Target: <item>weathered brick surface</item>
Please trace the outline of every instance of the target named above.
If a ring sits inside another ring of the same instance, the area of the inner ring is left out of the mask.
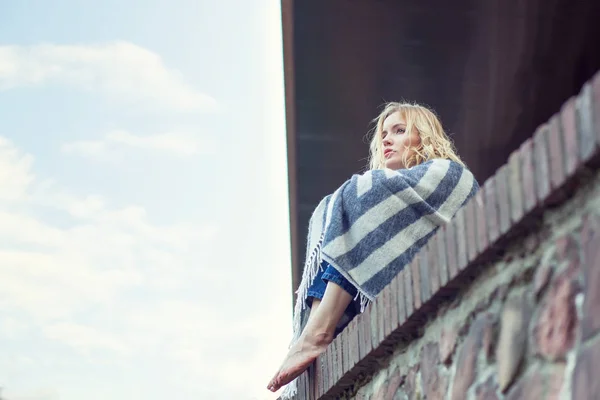
[[[533,157],[535,166],[534,173],[534,178],[536,189],[537,200],[542,201],[546,199],[550,192],[550,175],[548,153],[548,125],[546,124],[539,127],[534,136],[533,142]]]
[[[370,353],[372,349],[371,335],[371,308],[367,306],[367,309],[358,317],[359,339],[359,359],[365,359],[366,355]]]
[[[420,254],[419,261],[420,276],[421,296],[421,301],[424,305],[430,298],[432,294],[431,285],[431,279],[429,275],[429,266],[431,261],[426,247]]]
[[[447,392],[448,380],[446,376],[442,374],[439,367],[440,363],[440,355],[438,343],[430,342],[422,350],[420,363],[421,367],[421,389],[426,399],[435,400],[442,400]]]
[[[464,234],[462,233],[457,233],[456,229],[456,225],[451,223],[446,226],[445,234],[446,255],[446,259],[448,267],[448,272],[449,280],[452,280],[458,273],[458,261],[457,238],[457,234]]]
[[[476,368],[477,360],[482,344],[483,336],[487,326],[489,326],[490,321],[487,315],[482,315],[475,319],[470,329],[469,333],[459,351],[456,363],[459,374],[455,374],[451,396],[451,400],[458,400],[465,399],[467,392],[474,380],[477,372]]]
[[[548,143],[550,166],[551,188],[558,188],[563,184],[565,177],[565,155],[563,141],[563,137],[560,124],[559,117],[556,115],[551,118],[549,123],[548,136]]]
[[[406,283],[405,282],[405,271],[401,271],[396,278],[397,282],[397,296],[398,324],[401,325],[406,321],[407,315],[406,301],[405,288]]]
[[[596,142],[597,146],[600,146],[600,72],[595,74],[595,76],[592,82],[591,81],[592,89],[591,89],[593,116],[593,120],[594,128],[596,136]]]
[[[511,225],[511,199],[508,193],[513,190],[509,187],[509,164],[506,164],[500,167],[494,178],[495,184],[495,200],[497,209],[498,235],[506,233]],[[520,194],[516,194],[515,198],[520,200]],[[490,239],[491,241],[491,234]]]
[[[539,265],[535,273],[533,290],[536,297],[539,297],[544,289],[548,286],[553,273],[553,264],[548,262],[544,262]]]
[[[523,360],[525,354],[527,341],[527,325],[529,321],[529,307],[523,294],[509,299],[504,307],[501,318],[501,327],[500,334],[496,351],[496,356],[498,367],[498,375],[497,379],[499,384],[500,390],[504,392],[508,389],[516,376],[518,368]]]
[[[436,235],[431,239],[426,248],[425,251],[427,253],[428,263],[427,262],[428,272],[427,272],[429,279],[428,279],[430,286],[430,294],[434,294],[437,293],[440,287],[440,276],[438,268],[440,264],[438,254],[438,240],[439,236]]]
[[[483,190],[484,195],[485,215],[485,219],[487,227],[487,236],[489,244],[493,244],[498,238],[500,234],[499,217],[499,207],[496,192],[496,176],[492,176],[485,182]]]
[[[577,135],[575,99],[571,98],[562,107],[560,115],[560,119],[563,137],[565,161],[565,172],[567,176],[571,176],[577,167],[579,156],[579,145]]]
[[[588,161],[594,153],[596,146],[596,141],[593,120],[593,106],[592,89],[591,84],[587,83],[584,87],[581,92],[576,101],[577,121],[577,126],[579,142],[579,156],[581,160]]]
[[[534,153],[533,152],[533,139],[529,139],[524,142],[520,148],[521,166],[521,188],[523,196],[523,204],[524,212],[528,212],[532,210],[536,204],[535,166],[533,160]]]
[[[464,270],[468,264],[467,236],[466,232],[465,221],[465,209],[461,208],[457,213],[454,218],[453,223],[455,226],[456,237],[457,259],[457,270],[459,271]]]
[[[593,342],[581,348],[577,355],[577,359],[575,368],[573,372],[572,381],[572,400],[596,400],[600,399],[600,379],[597,377],[600,370],[600,338],[596,338]]]
[[[449,275],[447,258],[446,243],[446,237],[448,234],[446,231],[446,227],[442,226],[438,231],[436,235],[437,253],[437,260],[439,267],[438,269],[439,271],[438,275],[440,280],[440,288],[446,285],[449,279]]]
[[[443,327],[441,331],[440,338],[440,360],[444,363],[449,363],[456,347],[457,342],[459,333],[458,326],[454,324],[450,324]]]
[[[584,299],[582,328],[583,340],[587,339],[594,335],[600,331],[600,219],[592,214],[587,214],[584,220],[581,238],[584,255]]]
[[[551,360],[556,360],[563,359],[574,344],[575,340],[578,320],[575,302],[575,296],[578,291],[578,285],[570,276],[569,271],[566,271],[555,279],[542,307],[534,332],[535,340],[537,344],[537,353]]]
[[[413,313],[414,309],[414,300],[412,278],[411,268],[408,266],[403,269],[404,275],[404,288],[405,308],[407,319]]]
[[[469,201],[465,208],[465,231],[466,235],[465,240],[467,248],[467,260],[469,263],[473,261],[478,253],[477,223],[476,216],[476,210],[477,204],[473,201]]]
[[[493,378],[491,377],[485,381],[477,386],[475,392],[475,400],[499,400],[497,392],[498,387]]]
[[[419,310],[422,304],[421,293],[421,273],[419,265],[419,257],[416,257],[410,264],[411,271],[412,281],[413,302],[415,310]]]
[[[394,400],[395,393],[405,377],[396,369],[391,375],[373,396],[370,400]]]
[[[385,327],[386,337],[390,335],[392,332],[398,328],[398,298],[397,300],[398,292],[398,282],[397,277],[393,279],[388,288],[386,288],[387,294],[386,311]]]
[[[489,235],[488,222],[488,217],[486,213],[486,207],[484,193],[486,192],[481,188],[475,196],[474,200],[476,216],[476,221],[477,229],[476,227],[477,237],[477,252],[481,253],[488,249],[489,244],[488,233]]]
[[[510,214],[511,222],[515,223],[521,220],[524,211],[523,202],[522,173],[521,169],[522,161],[520,152],[517,150],[510,155],[509,160],[507,174],[507,187],[504,189],[508,192],[510,204]],[[503,227],[502,231],[505,232],[508,230],[508,226],[504,229]],[[503,226],[501,222],[501,227]]]

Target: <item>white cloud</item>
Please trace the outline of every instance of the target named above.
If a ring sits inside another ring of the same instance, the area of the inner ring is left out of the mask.
[[[9,400],[59,400],[60,398],[58,391],[55,389],[39,389],[20,395],[14,395],[9,390],[6,394],[6,399]]]
[[[114,352],[120,355],[126,355],[130,354],[130,347],[126,346],[123,340],[109,333],[103,332],[88,326],[70,322],[61,322],[63,323],[51,324],[43,328],[43,332],[48,338],[63,342],[75,348],[85,355],[89,355],[93,350]]]
[[[215,99],[208,95],[197,91],[186,84],[179,71],[167,68],[159,55],[147,49],[128,42],[120,41],[102,45],[66,45],[44,44],[29,46],[0,46],[0,91],[18,87],[57,83],[71,85],[88,91],[99,92],[109,95],[114,99],[135,104],[151,104],[170,109],[193,112],[215,110],[217,105]]]
[[[88,140],[76,141],[63,144],[61,149],[64,153],[71,154],[76,154],[89,157],[106,159],[112,156],[115,157],[120,150],[128,148],[135,148],[143,150],[168,153],[180,156],[191,156],[211,153],[214,149],[214,145],[209,139],[200,137],[196,134],[177,132],[171,132],[148,135],[136,135],[124,130],[116,130],[108,133],[100,140]]]
[[[25,155],[20,152],[6,139],[0,136],[0,200],[14,200],[21,199],[25,194],[26,188],[33,182],[33,176],[31,172],[33,157],[29,155]]]
[[[283,356],[289,337],[281,334],[281,330],[264,328],[283,323],[275,320],[273,304],[262,305],[261,297],[247,298],[257,306],[234,313],[225,310],[239,301],[239,293],[228,300],[228,290],[238,290],[242,282],[226,283],[233,271],[224,259],[215,260],[205,256],[216,231],[215,226],[184,223],[160,226],[152,223],[146,210],[140,206],[111,207],[110,199],[96,195],[77,197],[58,185],[37,180],[33,170],[33,157],[19,150],[7,140],[1,138],[0,164],[13,173],[10,179],[0,179],[0,194],[9,188],[19,188],[0,206],[0,264],[3,270],[0,285],[0,311],[11,318],[0,322],[0,339],[5,341],[18,340],[20,336],[40,335],[39,347],[60,349],[60,360],[87,371],[87,364],[98,370],[120,368],[124,371],[135,371],[146,358],[154,359],[165,385],[198,394],[205,398],[275,398],[263,388]],[[38,362],[39,357],[57,362],[55,355],[36,349],[19,355]],[[30,368],[0,362],[0,373],[17,376]],[[27,395],[17,391],[8,399],[53,399],[51,392]],[[266,276],[260,280],[267,287],[277,286],[278,278]],[[206,397],[208,385],[219,395]],[[54,215],[52,222],[43,217],[49,209]],[[56,224],[56,215],[63,215],[65,223]],[[31,383],[41,385],[52,381],[44,380]],[[222,299],[214,293],[225,293]],[[62,390],[76,390],[59,386]]]

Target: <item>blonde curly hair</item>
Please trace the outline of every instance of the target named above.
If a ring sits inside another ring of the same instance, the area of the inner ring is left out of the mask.
[[[450,159],[464,166],[464,162],[459,157],[451,140],[444,130],[438,118],[434,112],[425,106],[414,103],[391,102],[386,104],[379,116],[373,120],[375,126],[371,133],[369,164],[371,170],[385,168],[385,159],[383,153],[383,127],[385,119],[396,112],[400,112],[406,123],[406,133],[411,132],[415,129],[421,140],[419,146],[413,147],[413,151],[409,158],[409,152],[405,152],[403,162],[406,169],[434,158]]]

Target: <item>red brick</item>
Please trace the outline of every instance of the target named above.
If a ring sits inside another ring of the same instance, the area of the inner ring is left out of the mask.
[[[554,115],[550,120],[549,124],[548,139],[548,144],[550,165],[551,187],[553,189],[559,188],[564,183],[565,177],[565,155],[563,152],[564,145],[563,144],[563,137],[558,116]]]
[[[398,298],[397,300],[398,292],[398,281],[397,276],[390,282],[388,290],[388,297],[386,309],[387,311],[385,333],[386,338],[389,335],[398,328]]]
[[[342,369],[342,376],[350,370],[349,363],[349,347],[355,344],[348,342],[348,326],[339,334],[342,352],[341,358],[342,362],[341,361]]]
[[[594,77],[591,83],[592,87],[592,98],[593,120],[594,128],[596,135],[596,142],[597,146],[600,146],[600,71]]]
[[[465,210],[463,206],[457,213],[454,218],[453,223],[455,227],[456,236],[457,254],[457,270],[461,271],[465,269],[468,263],[467,246],[467,241],[465,225],[465,216],[464,214]]]
[[[437,237],[437,247],[438,245],[437,253],[438,267],[439,271],[440,287],[445,286],[449,280],[449,275],[447,259],[446,242],[446,238],[448,234],[446,226],[442,226],[438,231],[436,235]]]
[[[585,162],[589,160],[595,152],[597,147],[593,123],[593,112],[592,108],[593,104],[592,93],[592,89],[590,83],[586,83],[576,101],[577,122],[577,126],[579,142],[579,158]]]
[[[514,224],[522,219],[524,211],[523,193],[522,184],[522,174],[521,167],[522,161],[520,151],[517,150],[512,153],[509,158],[507,173],[508,184],[507,189],[509,195],[511,220]],[[503,234],[507,230],[502,230]]]
[[[334,379],[337,383],[341,378],[344,372],[343,365],[343,350],[342,348],[343,344],[339,335],[334,342],[334,356],[335,360],[334,361],[335,368]]]
[[[496,181],[497,175],[491,177],[485,182],[483,190],[484,192],[485,217],[487,228],[487,236],[490,244],[493,244],[498,238],[500,234],[499,217],[499,206],[496,194]]]
[[[420,309],[422,304],[421,300],[420,273],[418,254],[412,261],[410,265],[411,274],[412,280],[412,286],[413,300],[414,310]]]
[[[301,388],[302,395],[301,399],[308,400],[312,399],[311,398],[310,393],[309,376],[307,371],[301,375],[302,379],[302,386],[301,384],[302,390]]]
[[[388,295],[389,291],[384,289],[377,300],[379,304],[377,305],[378,311],[378,316],[377,320],[378,326],[377,325],[378,339],[379,343],[383,342],[386,336],[385,331],[385,323],[386,315],[388,315],[387,300]]]
[[[548,155],[548,125],[544,124],[538,128],[534,136],[533,145],[533,158],[535,166],[534,171],[536,191],[536,196],[539,201],[544,201],[548,196],[550,192],[550,175]]]
[[[483,315],[476,318],[472,324],[468,334],[459,351],[456,363],[457,369],[460,373],[455,374],[451,396],[450,400],[463,400],[467,398],[467,391],[475,380],[476,372],[477,357],[481,348],[483,336],[487,325],[491,323],[488,315]]]
[[[403,269],[404,275],[404,289],[406,313],[406,317],[407,319],[413,314],[414,310],[414,301],[412,285],[412,275],[410,265],[408,265]]]
[[[372,349],[374,350],[378,349],[379,345],[381,342],[380,338],[379,325],[379,320],[380,316],[379,312],[380,304],[380,298],[379,298],[372,302],[370,307],[371,309],[370,317],[371,333],[371,341]]]
[[[552,361],[563,360],[566,354],[573,346],[575,342],[578,321],[575,303],[575,296],[578,290],[576,283],[571,279],[569,271],[565,271],[555,279],[542,307],[541,312],[535,327],[534,332],[537,348],[537,353]]]
[[[448,379],[445,375],[441,373],[439,368],[440,362],[440,355],[439,348],[437,343],[430,342],[424,346],[421,352],[421,376],[422,392],[427,400],[443,400],[447,391],[448,383]]]
[[[454,279],[458,274],[458,263],[457,252],[458,254],[456,239],[457,232],[456,231],[456,227],[454,223],[450,223],[445,226],[446,230],[445,240],[446,248],[446,257],[448,268],[448,272],[449,280]]]
[[[358,316],[359,342],[359,359],[363,359],[373,350],[371,339],[371,308],[370,306],[365,309],[363,313]]]
[[[325,389],[325,383],[326,367],[327,369],[326,362],[326,353],[322,353],[317,359],[316,361],[314,378],[315,384],[314,382],[315,389],[317,393],[317,398],[321,397],[324,393]]]
[[[521,188],[523,196],[523,200],[524,212],[526,213],[530,211],[535,207],[536,203],[535,167],[533,160],[533,139],[527,139],[520,147],[519,153],[521,157]]]
[[[467,260],[469,263],[474,260],[478,253],[477,239],[477,231],[476,210],[477,204],[472,200],[467,203],[465,207],[465,229],[466,233],[467,253]]]
[[[335,376],[336,372],[335,357],[335,350],[333,346],[329,346],[326,351],[327,355],[328,370],[327,379],[327,390],[331,389],[335,385],[336,381]]]
[[[406,320],[407,316],[406,302],[405,289],[405,272],[403,269],[397,276],[397,299],[398,321],[399,326],[403,325]]]
[[[570,98],[561,108],[560,116],[561,128],[563,138],[565,161],[565,171],[567,177],[572,176],[577,168],[579,155],[579,146],[577,138],[576,113],[575,108],[575,98]]]
[[[476,217],[476,221],[477,229],[476,227],[477,237],[477,253],[479,254],[483,252],[488,249],[489,245],[488,236],[488,228],[486,210],[486,206],[484,200],[484,191],[480,190],[475,196],[474,205]]]
[[[600,379],[598,379],[598,371],[600,371],[600,338],[596,338],[592,343],[586,346],[582,346],[577,357],[576,365],[572,377],[572,400],[596,400],[600,398]]]
[[[438,256],[438,237],[436,234],[428,243],[425,250],[429,261],[428,266],[428,273],[430,285],[430,289],[432,294],[436,294],[440,287],[440,276]]]
[[[509,189],[509,165],[505,164],[499,168],[495,176],[496,203],[498,210],[498,225],[500,234],[505,234],[512,225],[511,220],[511,207],[509,193],[513,188]]]
[[[584,256],[583,264],[584,272],[584,300],[583,309],[582,332],[584,341],[600,331],[600,221],[593,214],[589,214],[585,217],[581,237]]]
[[[498,381],[500,389],[504,392],[509,388],[514,379],[525,354],[527,339],[527,328],[530,315],[529,308],[524,295],[510,297],[504,306],[501,319],[501,329],[496,350],[496,354],[498,375]]]
[[[347,328],[346,328],[348,348],[348,370],[351,370],[356,364],[359,360],[359,336],[357,328],[357,324],[358,318],[354,318],[349,324]]]
[[[431,289],[429,271],[429,264],[430,262],[428,257],[429,253],[424,248],[419,254],[418,261],[420,273],[420,285],[421,303],[424,304],[430,299],[431,295]]]

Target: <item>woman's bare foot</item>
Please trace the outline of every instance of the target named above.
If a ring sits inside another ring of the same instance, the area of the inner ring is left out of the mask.
[[[275,392],[285,385],[289,383],[304,372],[317,357],[326,350],[327,346],[331,343],[333,339],[332,335],[324,333],[325,334],[309,335],[311,334],[302,335],[298,341],[289,351],[279,370],[272,379],[267,387],[270,391]]]

